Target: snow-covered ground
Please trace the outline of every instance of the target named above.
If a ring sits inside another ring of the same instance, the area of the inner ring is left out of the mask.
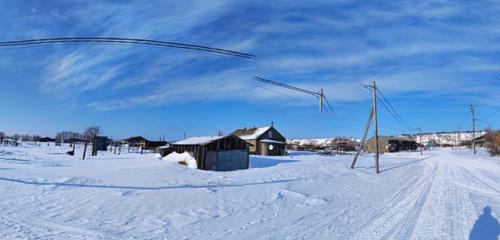
[[[374,174],[373,159],[369,154],[362,156],[356,169],[348,169],[352,156],[320,156],[304,153],[295,153],[287,157],[251,157],[251,169],[231,172],[210,172],[187,168],[171,161],[163,161],[152,155],[100,153],[99,156],[81,160],[81,149],[77,148],[75,157],[64,154],[70,147],[26,146],[18,147],[0,147],[0,239],[468,239],[471,232],[485,238],[499,230],[493,218],[500,219],[500,158],[493,158],[482,152],[475,156],[468,150],[439,149],[423,153],[394,153],[381,156],[381,175]],[[493,213],[481,216],[485,207],[489,207]]]

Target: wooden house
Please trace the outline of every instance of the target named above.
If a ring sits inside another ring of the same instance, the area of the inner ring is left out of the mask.
[[[136,137],[131,137],[123,140],[123,143],[127,144],[129,146],[129,150],[130,152],[130,148],[134,148],[137,152],[139,149],[144,150],[153,150],[159,147],[164,146],[168,144],[168,142],[164,141],[151,141],[141,136],[134,136]]]
[[[418,146],[418,145],[415,140],[409,138],[401,137],[390,137],[380,136],[379,139],[379,152],[383,153],[384,152],[392,152],[409,151],[413,151],[417,150]],[[372,138],[367,141],[366,148],[367,152],[375,152],[375,142],[374,138]]]
[[[192,137],[179,141],[170,144],[170,151],[174,151],[178,153],[182,153],[187,152],[196,159],[198,169],[204,170],[223,171],[229,171],[241,169],[249,169],[249,151],[250,144],[244,140],[232,134],[225,136],[216,136]]]
[[[280,133],[272,126],[271,126],[257,128],[255,127],[251,128],[247,128],[237,129],[233,134],[248,142],[252,145],[249,149],[250,154],[258,155],[281,156],[286,155],[286,140],[284,136]]]

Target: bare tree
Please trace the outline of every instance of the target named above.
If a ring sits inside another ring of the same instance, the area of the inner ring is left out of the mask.
[[[62,131],[64,132],[59,132],[57,133],[55,138],[56,140],[56,142],[63,143],[68,142],[71,140],[81,139],[82,141],[84,138],[84,136],[82,134],[74,132],[68,131]]]
[[[15,142],[17,143],[17,142],[20,138],[21,135],[19,134],[14,134],[12,137]]]
[[[39,135],[34,135],[31,137],[32,141],[37,142],[39,142],[41,138],[41,136]]]
[[[4,132],[0,132],[0,144],[3,144],[3,142],[5,138],[5,133]]]
[[[90,126],[92,127],[88,127],[85,131],[84,134],[86,141],[88,141],[92,142],[92,156],[97,156],[97,150],[96,141],[97,135],[101,134],[101,128],[98,126]]]
[[[23,134],[22,136],[21,134],[21,140],[22,142],[26,142],[31,140],[31,136],[27,134]]]

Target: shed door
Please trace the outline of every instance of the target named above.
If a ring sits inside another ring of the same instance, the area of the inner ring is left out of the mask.
[[[264,143],[261,143],[261,149],[260,147],[261,151],[261,155],[268,156],[266,155],[270,155],[269,154],[268,144]]]

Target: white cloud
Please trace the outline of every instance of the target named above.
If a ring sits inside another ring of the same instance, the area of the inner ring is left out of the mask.
[[[70,50],[55,49],[39,83],[42,90],[69,98],[84,92],[103,89],[108,92],[104,99],[91,103],[81,103],[92,109],[107,110],[154,104],[169,104],[187,101],[213,101],[232,99],[265,102],[281,100],[287,97],[257,88],[251,77],[258,75],[310,89],[324,88],[334,101],[359,101],[367,98],[362,85],[376,79],[388,94],[402,94],[414,92],[425,92],[434,94],[461,91],[470,84],[466,77],[496,71],[495,56],[488,55],[498,49],[498,7],[485,7],[473,2],[459,3],[452,1],[395,1],[377,4],[367,2],[355,3],[349,1],[304,3],[284,2],[278,5],[266,2],[246,2],[218,1],[208,4],[204,1],[160,5],[152,2],[133,2],[127,5],[105,2],[82,4],[65,12],[55,11],[45,17],[38,9],[36,15],[40,20],[68,22],[75,21],[74,27],[62,33],[72,35],[83,33],[99,36],[139,37],[204,44],[258,54],[258,59],[253,69],[244,64],[227,64],[212,55],[180,50],[165,50],[161,57],[157,48],[114,46],[79,46]],[[249,15],[245,5],[262,11]],[[481,87],[469,87],[468,93],[484,91]],[[304,98],[304,96],[293,92],[286,92],[294,97]],[[33,33],[45,29],[33,28]]]

